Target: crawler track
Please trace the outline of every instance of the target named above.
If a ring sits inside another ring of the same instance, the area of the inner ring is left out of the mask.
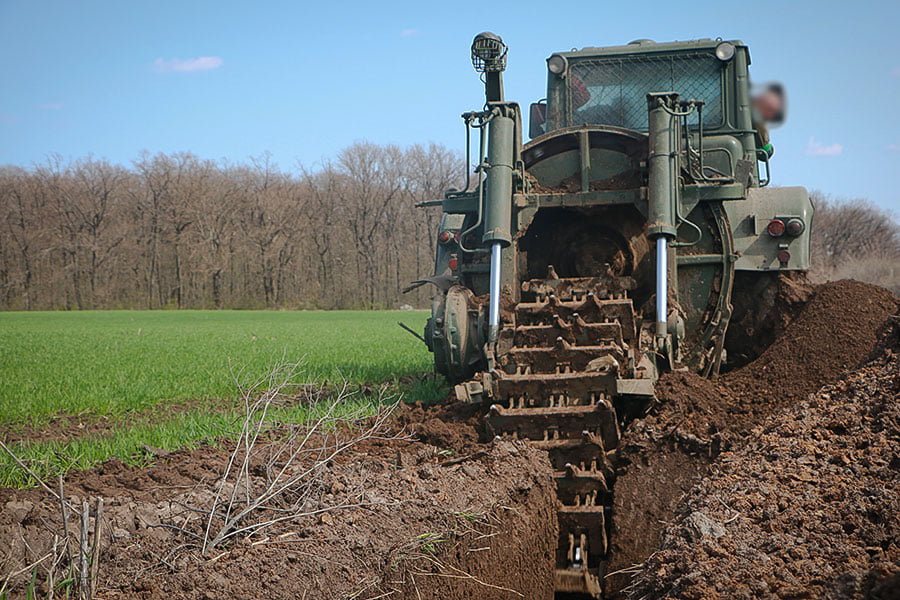
[[[523,301],[514,307],[512,322],[504,325],[498,362],[496,389],[500,403],[492,405],[486,418],[489,431],[496,435],[510,434],[548,451],[555,473],[559,501],[559,542],[556,561],[555,586],[558,594],[582,594],[599,598],[605,573],[614,471],[611,464],[626,418],[645,409],[652,397],[653,367],[640,351],[641,327],[626,291],[611,291],[607,281],[596,278],[531,280],[523,285]]]

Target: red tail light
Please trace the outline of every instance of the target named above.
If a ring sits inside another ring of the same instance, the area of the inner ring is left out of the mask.
[[[447,243],[451,238],[451,234],[447,231],[441,231],[439,235],[439,241],[442,243]]]
[[[449,260],[449,268],[454,271],[457,270],[458,266],[458,258],[454,257]]]
[[[774,237],[778,237],[782,236],[785,232],[785,224],[782,220],[778,219],[774,219],[767,225],[767,231],[770,236]]]

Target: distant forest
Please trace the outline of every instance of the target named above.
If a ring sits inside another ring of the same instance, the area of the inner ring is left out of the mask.
[[[464,171],[463,156],[438,144],[417,145],[404,149],[395,146],[356,143],[316,169],[281,170],[266,154],[243,164],[202,160],[189,153],[143,155],[126,168],[89,157],[67,163],[55,156],[32,168],[0,167],[0,309],[233,308],[395,308],[405,304],[425,308],[433,291],[427,286],[403,296],[399,290],[410,281],[431,274],[440,207],[416,208],[415,203],[440,198],[448,187],[461,187]],[[834,200],[814,191],[812,278],[820,280],[850,277],[880,284],[900,293],[900,226],[892,216],[863,200]]]
[[[31,169],[0,167],[0,309],[231,308],[394,308],[404,304],[426,307],[431,291],[428,286],[402,296],[399,290],[410,281],[432,274],[435,240],[441,216],[440,207],[416,208],[415,203],[442,197],[447,188],[460,185],[464,160],[459,154],[435,144],[408,147],[356,143],[313,171],[302,167],[289,172],[278,168],[267,154],[240,164],[202,160],[189,153],[143,155],[128,168],[90,157],[66,163],[56,156]]]

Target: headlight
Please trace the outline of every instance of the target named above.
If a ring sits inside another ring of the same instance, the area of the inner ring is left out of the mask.
[[[507,48],[499,36],[490,32],[482,32],[475,37],[471,49],[471,55],[474,68],[480,72],[501,72],[505,69]]]
[[[559,54],[553,54],[547,60],[548,68],[550,72],[558,76],[564,76],[567,68],[567,59],[563,56]]]
[[[736,49],[733,43],[727,42],[723,42],[718,44],[715,50],[716,57],[721,61],[725,62],[731,60],[735,53]]]

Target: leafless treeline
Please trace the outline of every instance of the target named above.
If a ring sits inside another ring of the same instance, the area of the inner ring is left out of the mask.
[[[203,160],[191,154],[144,154],[128,168],[89,158],[66,164],[56,156],[30,170],[0,166],[0,309],[181,308],[238,307],[330,308],[395,307],[402,302],[424,307],[432,290],[424,287],[403,297],[398,291],[406,282],[430,274],[440,208],[414,208],[416,202],[439,198],[447,187],[461,185],[463,158],[441,145],[399,147],[357,142],[318,169],[280,170],[266,154],[243,165]],[[834,201],[816,191],[813,231],[813,276],[819,279],[854,277],[900,291],[900,226],[893,218],[865,201]]]
[[[202,160],[189,153],[143,155],[128,168],[89,158],[66,164],[56,156],[29,170],[12,167],[0,168],[0,309],[34,309],[268,307],[313,308],[394,307],[402,303],[424,306],[431,290],[422,289],[401,297],[399,291],[406,282],[431,273],[440,208],[414,208],[416,202],[442,197],[444,189],[459,184],[464,162],[459,155],[438,144],[401,148],[357,142],[318,169],[280,170],[266,154],[242,164]]]

